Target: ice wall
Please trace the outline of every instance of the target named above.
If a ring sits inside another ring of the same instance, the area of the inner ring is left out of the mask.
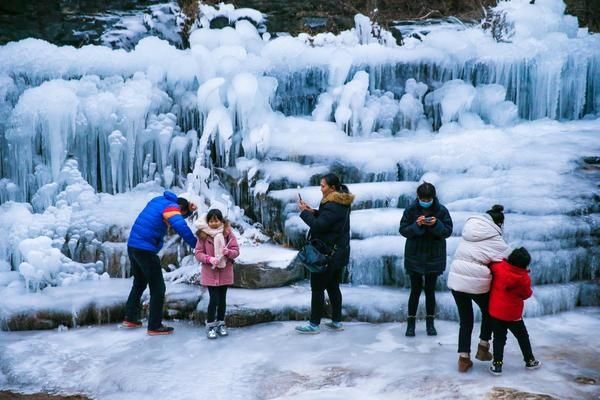
[[[193,194],[202,208],[221,207],[248,238],[261,236],[251,223],[258,222],[276,241],[300,246],[305,232],[294,204],[298,192],[315,206],[319,202],[318,177],[329,170],[339,174],[357,196],[349,280],[354,283],[404,286],[402,240],[397,231],[398,213],[412,201],[418,180],[432,181],[458,222],[499,202],[505,205],[510,214],[507,235],[512,243],[529,246],[534,254],[533,280],[540,285],[598,278],[598,213],[596,164],[583,161],[598,156],[598,115],[600,108],[600,36],[575,27],[573,18],[564,15],[564,4],[558,0],[536,1],[502,2],[495,11],[505,15],[509,25],[500,41],[479,25],[407,38],[402,47],[364,17],[357,15],[355,28],[337,35],[331,34],[272,37],[260,28],[262,13],[225,6],[203,8],[204,19],[196,24],[185,51],[155,37],[146,37],[129,51],[89,45],[79,49],[28,39],[0,47],[0,217],[11,223],[2,241],[0,269],[13,273],[25,262],[21,275],[29,281],[60,285],[56,271],[69,273],[71,262],[89,272],[126,275],[126,267],[115,273],[111,266],[123,260],[123,244],[134,217],[149,198],[167,188]],[[31,246],[18,247],[25,240],[39,240],[41,255],[28,256]],[[231,26],[210,30],[210,18],[227,17]],[[11,217],[12,212],[31,222],[31,228],[23,228]],[[176,249],[175,263],[183,254]],[[64,260],[53,249],[60,249]]]

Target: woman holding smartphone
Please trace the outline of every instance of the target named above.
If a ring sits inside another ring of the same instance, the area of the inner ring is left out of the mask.
[[[406,273],[410,277],[411,287],[408,305],[408,310],[406,336],[415,336],[416,316],[421,292],[424,287],[426,300],[426,330],[428,335],[433,336],[437,334],[434,324],[435,309],[436,305],[435,290],[438,276],[444,272],[446,265],[446,239],[451,235],[453,228],[453,222],[447,209],[437,199],[435,187],[430,183],[424,181],[417,189],[417,198],[404,212],[400,224],[400,232],[406,239],[404,259]]]
[[[328,328],[338,331],[343,330],[342,321],[342,295],[339,287],[342,277],[344,267],[348,264],[350,253],[350,210],[354,197],[336,175],[331,173],[321,177],[320,188],[323,196],[318,209],[313,209],[299,197],[298,206],[301,212],[300,216],[310,229],[310,236],[314,239],[319,239],[332,249],[336,249],[325,272],[319,273],[311,273],[310,279],[311,287],[311,314],[309,323],[296,327],[296,331],[305,334],[318,334],[320,330],[320,324],[324,311],[324,292],[327,291],[332,309],[331,322],[326,324]]]

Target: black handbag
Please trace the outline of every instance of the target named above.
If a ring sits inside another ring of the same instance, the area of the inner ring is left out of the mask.
[[[298,259],[304,266],[308,270],[312,273],[322,273],[326,271],[330,261],[338,249],[337,243],[332,248],[319,239],[309,239],[308,243],[302,248],[298,254]],[[343,233],[349,218],[349,212],[348,212],[341,234],[336,239],[336,243]]]

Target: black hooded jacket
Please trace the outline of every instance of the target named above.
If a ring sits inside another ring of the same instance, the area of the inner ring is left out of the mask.
[[[350,208],[355,196],[350,193],[333,192],[321,201],[319,209],[312,212],[304,210],[300,215],[301,219],[310,227],[310,238],[319,239],[332,248],[336,244],[338,249],[335,253],[331,260],[330,267],[337,268],[347,265],[349,261],[350,251],[350,223],[349,218]]]
[[[447,209],[435,198],[433,204],[428,208],[421,207],[417,198],[404,212],[400,224],[400,234],[407,238],[405,248],[404,258],[405,268],[408,273],[431,274],[429,273],[442,274],[446,267],[446,238],[451,236],[453,228],[453,222]],[[434,226],[418,226],[416,222],[417,218],[422,215],[436,217],[437,220]]]

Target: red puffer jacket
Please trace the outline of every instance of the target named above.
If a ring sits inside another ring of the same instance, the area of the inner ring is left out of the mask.
[[[523,269],[513,265],[504,260],[503,261],[491,264],[492,276],[493,276],[490,294],[489,313],[493,318],[504,321],[516,321],[522,319],[524,304],[524,300],[532,296],[531,280],[527,269]]]

